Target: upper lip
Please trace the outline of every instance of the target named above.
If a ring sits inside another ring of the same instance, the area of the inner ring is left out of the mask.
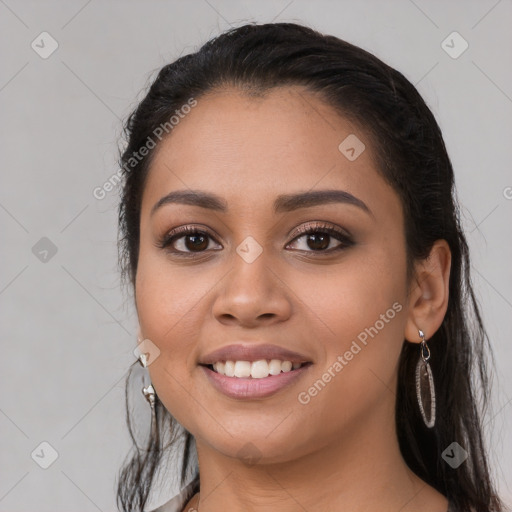
[[[240,343],[226,346],[216,350],[206,355],[200,359],[198,364],[204,365],[213,364],[220,361],[247,361],[252,362],[265,359],[266,360],[276,359],[284,361],[289,361],[298,363],[311,362],[308,357],[285,348],[270,344],[263,344],[257,345],[253,344],[245,344]]]

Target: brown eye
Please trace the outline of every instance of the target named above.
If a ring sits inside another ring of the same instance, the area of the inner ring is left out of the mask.
[[[158,247],[175,254],[188,254],[205,252],[210,246],[210,241],[214,239],[209,233],[190,226],[185,226],[176,229],[165,235],[162,240],[159,240]]]
[[[209,244],[208,235],[200,234],[195,235],[187,235],[180,237],[184,239],[184,245],[187,250],[193,251],[197,250],[199,251],[207,249]]]
[[[331,235],[322,233],[313,233],[307,235],[306,242],[311,249],[318,250],[327,249],[330,244]]]
[[[318,225],[311,225],[303,226],[298,230],[300,235],[294,238],[292,244],[296,245],[295,249],[308,252],[313,252],[328,253],[343,249],[355,244],[350,237],[339,229],[324,224]],[[336,239],[339,245],[330,246]],[[300,239],[305,239],[302,244],[297,243]]]

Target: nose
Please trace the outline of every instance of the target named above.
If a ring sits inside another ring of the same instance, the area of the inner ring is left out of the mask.
[[[223,280],[213,304],[212,311],[215,318],[220,322],[227,325],[237,325],[250,328],[282,322],[289,318],[292,310],[291,291],[279,274],[278,269],[273,269],[270,260],[264,252],[254,261],[250,263],[241,258],[238,254],[234,254],[233,270]]]

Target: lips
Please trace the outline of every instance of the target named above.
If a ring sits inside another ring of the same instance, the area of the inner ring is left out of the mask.
[[[267,377],[258,379],[230,377],[220,374],[214,371],[207,366],[200,365],[199,369],[213,387],[218,392],[230,398],[240,400],[248,400],[268,398],[297,384],[308,372],[312,364],[307,364],[297,369],[286,372],[282,372],[278,375],[271,375]]]
[[[277,345],[269,344],[256,344],[256,342],[243,342],[223,347],[199,358],[198,365],[202,373],[217,391],[231,398],[246,400],[247,399],[262,399],[273,395],[297,382],[308,372],[313,363],[311,357]],[[267,369],[252,367],[268,365]],[[217,370],[228,369],[221,373]],[[248,376],[248,368],[252,369]],[[241,367],[237,371],[237,365]]]

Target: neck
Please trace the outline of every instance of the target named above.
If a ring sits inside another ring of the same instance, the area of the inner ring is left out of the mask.
[[[344,510],[359,512],[376,509],[381,512],[412,511],[445,512],[447,508],[447,499],[424,482],[409,469],[401,455],[395,430],[394,413],[390,413],[388,407],[388,412],[358,421],[356,425],[347,428],[336,436],[337,442],[328,442],[317,449],[292,460],[269,463],[262,462],[265,457],[251,466],[237,458],[228,457],[196,438],[196,445],[200,470],[201,492],[195,507],[199,512],[221,512],[228,510],[235,512],[261,512],[278,509],[282,512],[294,512],[301,510],[326,512]]]

